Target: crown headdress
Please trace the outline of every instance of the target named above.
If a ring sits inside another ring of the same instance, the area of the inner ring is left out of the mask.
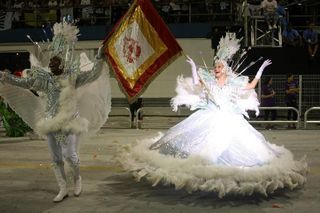
[[[230,75],[230,74],[234,74],[237,76],[239,76],[248,69],[252,66],[258,62],[264,58],[260,57],[256,60],[251,62],[243,68],[243,66],[245,63],[247,58],[247,54],[251,47],[246,48],[241,50],[241,53],[238,53],[235,57],[235,54],[239,51],[242,38],[238,39],[236,37],[236,33],[225,32],[227,33],[224,37],[222,36],[219,42],[216,53],[213,59],[214,59],[214,63],[221,62],[224,66],[225,71]],[[208,66],[206,64],[203,58],[202,59],[204,65],[203,67],[209,72]]]

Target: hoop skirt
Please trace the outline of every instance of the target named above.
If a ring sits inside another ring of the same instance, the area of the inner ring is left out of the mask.
[[[307,164],[305,160],[295,161],[291,152],[283,147],[267,142],[262,134],[255,130],[244,117],[242,112],[246,109],[257,108],[257,102],[254,90],[246,92],[251,94],[241,94],[240,89],[248,80],[244,78],[230,81],[221,89],[212,81],[207,84],[215,101],[202,98],[208,96],[200,89],[193,86],[190,79],[179,77],[177,89],[178,95],[171,101],[174,108],[178,105],[184,104],[198,110],[181,122],[171,128],[165,133],[153,138],[143,140],[129,145],[120,153],[120,161],[125,170],[132,172],[137,179],[146,178],[154,186],[159,183],[167,185],[174,185],[176,189],[185,189],[190,192],[197,191],[212,191],[217,193],[220,198],[228,194],[248,195],[259,193],[266,196],[281,188],[293,189],[301,186],[306,182]]]

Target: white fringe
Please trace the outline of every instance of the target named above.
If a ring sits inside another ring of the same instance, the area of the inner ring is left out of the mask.
[[[154,186],[160,183],[166,185],[174,185],[176,189],[184,189],[191,193],[197,191],[216,192],[220,198],[228,194],[247,195],[251,195],[257,193],[267,196],[273,193],[278,189],[287,188],[291,190],[303,186],[306,182],[306,176],[308,169],[305,157],[299,161],[294,161],[291,152],[285,148],[271,145],[283,154],[270,162],[262,166],[250,167],[233,167],[221,165],[216,165],[198,156],[191,156],[185,159],[175,158],[173,156],[160,154],[157,150],[149,150],[150,145],[156,141],[162,136],[152,139],[139,141],[135,144],[127,146],[121,152],[118,159],[125,170],[132,172],[138,181],[143,178],[149,181]]]
[[[189,110],[195,110],[199,104],[203,101],[202,97],[203,95],[203,91],[200,85],[194,85],[192,78],[189,77],[185,78],[181,75],[177,77],[177,85],[175,90],[177,94],[174,98],[171,99],[171,105],[173,109],[173,111],[177,111],[178,107],[178,106],[185,105],[191,109]]]
[[[45,135],[50,132],[53,132],[61,130],[67,132],[79,133],[88,131],[88,127],[89,123],[87,119],[82,118],[78,116],[74,117],[78,110],[77,107],[77,103],[75,89],[73,84],[74,82],[73,76],[70,76],[70,78],[65,80],[61,80],[61,84],[63,88],[60,94],[59,100],[59,104],[58,108],[59,112],[52,118],[46,118],[40,119],[36,126],[37,130],[41,135]]]

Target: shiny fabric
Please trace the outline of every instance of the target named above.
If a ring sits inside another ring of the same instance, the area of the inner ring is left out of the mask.
[[[214,97],[214,101],[209,100],[206,105],[201,105],[201,108],[186,119],[175,126],[169,129],[167,133],[155,144],[150,147],[153,149],[158,149],[162,154],[185,158],[191,155],[199,155],[213,163],[221,164],[231,166],[249,167],[266,163],[278,154],[276,150],[272,149],[261,134],[252,127],[244,118],[239,108],[236,104],[237,92],[243,88],[238,85],[244,85],[244,83],[237,84],[230,80],[222,87],[217,86],[214,79],[207,82],[210,94]]]
[[[120,21],[115,26],[109,34],[104,43],[106,47],[105,51],[110,65],[115,73],[117,81],[130,102],[133,102],[141,95],[148,85],[156,76],[178,56],[182,50],[174,37],[173,37],[168,28],[150,1],[138,0],[132,3],[130,8]]]
[[[283,147],[267,142],[262,134],[255,130],[244,117],[244,109],[256,108],[258,105],[254,91],[250,91],[250,95],[242,95],[249,91],[244,89],[249,79],[244,77],[229,76],[224,86],[218,86],[213,76],[202,76],[201,82],[205,83],[205,87],[194,85],[191,78],[185,79],[179,76],[176,90],[178,94],[172,99],[172,106],[186,105],[196,110],[193,114],[164,133],[156,137],[143,139],[128,145],[119,154],[119,161],[125,170],[131,172],[136,180],[146,179],[154,186],[159,184],[172,185],[177,189],[184,189],[190,192],[197,191],[216,192],[220,198],[229,194],[244,195],[250,195],[257,193],[267,196],[273,193],[278,189],[286,188],[293,189],[305,185],[308,166],[304,157],[299,161],[294,160],[292,153]]]
[[[2,80],[2,82],[21,87],[26,89],[30,89],[42,92],[46,94],[47,98],[46,117],[51,118],[55,116],[58,113],[59,99],[62,88],[61,81],[69,78],[69,74],[59,76],[55,76],[50,72],[46,70],[42,69],[38,69],[33,71],[29,77],[24,78],[20,78],[13,75],[7,74]],[[77,75],[75,85],[75,89],[98,78],[102,71],[101,66],[101,62],[97,63],[94,66],[93,71],[89,72],[82,72]]]
[[[50,153],[54,164],[59,165],[63,164],[63,159],[64,159],[71,165],[79,165],[80,161],[79,162],[79,157],[77,153],[78,145],[78,136],[74,134],[52,133],[51,133],[47,135],[48,147]]]

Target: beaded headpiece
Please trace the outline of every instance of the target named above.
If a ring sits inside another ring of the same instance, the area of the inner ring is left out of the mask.
[[[73,21],[64,19],[61,23],[55,23],[53,27],[53,36],[52,41],[48,47],[48,49],[50,52],[50,58],[56,56],[60,57],[62,60],[61,66],[62,64],[67,71],[70,67],[71,68],[74,59],[73,58],[74,48],[75,44],[78,39],[79,31],[78,27],[76,25],[75,26]]]

